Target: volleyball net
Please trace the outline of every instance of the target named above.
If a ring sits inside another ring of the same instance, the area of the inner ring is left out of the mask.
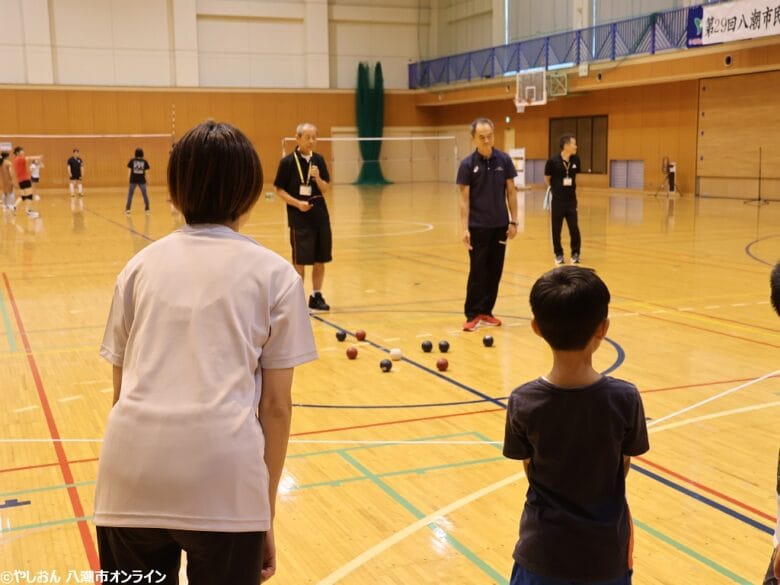
[[[128,177],[127,162],[134,157],[136,148],[141,148],[151,168],[147,176],[150,183],[164,184],[168,157],[174,140],[173,133],[119,134],[0,134],[0,151],[11,151],[18,146],[23,147],[26,155],[31,156],[43,155],[43,167],[40,174],[40,184],[42,188],[56,188],[68,186],[68,178],[66,162],[73,154],[73,150],[77,148],[84,165],[84,186],[95,187],[114,186],[125,183]]]
[[[380,164],[385,178],[393,183],[420,182],[453,182],[456,176],[459,152],[457,138],[452,135],[395,135],[378,138],[362,138],[355,136],[318,137],[315,149],[318,153],[322,154],[328,164],[333,183],[353,183],[357,178],[364,160],[361,154],[360,143],[382,141],[380,155],[377,160]],[[296,149],[296,137],[286,137],[282,139],[282,157]]]

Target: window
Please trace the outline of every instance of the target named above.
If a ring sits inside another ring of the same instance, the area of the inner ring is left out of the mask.
[[[549,124],[549,148],[550,156],[560,153],[560,137],[567,132],[575,136],[578,147],[578,155],[581,161],[583,173],[606,174],[608,169],[607,162],[607,133],[608,129],[607,116],[587,116],[583,117],[551,118]]]

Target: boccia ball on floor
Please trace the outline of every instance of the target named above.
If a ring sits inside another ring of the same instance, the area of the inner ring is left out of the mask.
[[[447,353],[450,348],[450,345],[448,341],[444,340],[443,340],[439,342],[438,347],[440,352],[443,353]]]
[[[421,346],[422,350],[426,353],[428,353],[432,351],[433,345],[431,341],[427,340],[422,342]]]
[[[392,368],[392,361],[388,359],[382,359],[380,362],[380,369],[384,372],[389,372]]]
[[[355,332],[355,336],[358,341],[364,341],[366,338],[366,333],[364,330],[360,329]]]
[[[402,359],[403,355],[402,351],[398,348],[392,348],[389,353],[390,357],[393,361],[398,361]]]
[[[494,341],[493,337],[489,335],[485,335],[483,338],[483,345],[486,347],[492,347],[494,343]]]
[[[358,352],[357,348],[353,346],[349,346],[346,351],[346,355],[348,359],[353,360],[357,358]]]
[[[336,337],[339,342],[342,342],[346,340],[347,334],[344,330],[340,330],[336,332]]]
[[[439,371],[442,372],[446,371],[448,368],[448,360],[444,358],[439,358],[436,363],[436,366]]]

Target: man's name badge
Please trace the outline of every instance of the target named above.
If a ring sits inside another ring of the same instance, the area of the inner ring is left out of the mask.
[[[308,197],[312,195],[312,187],[309,185],[301,185],[299,191],[299,195],[302,196]]]
[[[573,181],[571,177],[566,177],[564,178],[563,179],[563,186],[569,187],[573,185]]]

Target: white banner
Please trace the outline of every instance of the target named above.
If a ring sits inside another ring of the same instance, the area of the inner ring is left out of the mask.
[[[780,0],[738,0],[736,1],[703,6],[703,14],[701,25],[702,44],[706,45],[780,34]]]

